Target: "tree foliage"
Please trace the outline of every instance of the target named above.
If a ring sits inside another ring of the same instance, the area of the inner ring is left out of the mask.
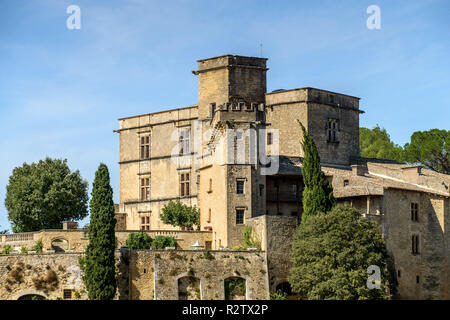
[[[86,249],[85,276],[85,282],[88,293],[89,300],[109,300],[114,298],[116,291],[115,266],[115,259],[114,255],[115,247],[115,233],[114,229],[116,224],[115,213],[113,198],[113,191],[110,185],[110,178],[108,169],[105,164],[100,164],[95,176],[90,204],[90,223],[88,231],[89,237],[89,243]]]
[[[126,241],[126,246],[130,249],[150,249],[152,244],[153,239],[147,234],[144,232],[141,232],[137,233],[131,233],[128,235],[128,239]]]
[[[302,174],[305,187],[303,193],[303,207],[302,222],[311,216],[319,212],[327,212],[337,203],[333,195],[333,190],[330,182],[326,179],[324,174],[321,169],[319,153],[313,140],[306,130],[302,123],[298,121],[303,134],[303,140],[302,144],[304,156],[302,164]]]
[[[191,227],[194,225],[199,225],[200,217],[200,213],[199,209],[195,206],[188,206],[183,204],[178,200],[175,202],[171,201],[166,205],[162,208],[161,219],[164,223],[174,226],[185,227]]]
[[[372,158],[394,160],[400,162],[405,161],[405,156],[402,147],[398,145],[391,141],[390,137],[385,128],[380,128],[378,125],[372,129],[361,127],[360,130],[360,152],[362,157],[368,158]]]
[[[176,247],[176,242],[174,238],[169,236],[165,236],[157,235],[152,242],[151,246],[153,249],[160,250],[164,249],[167,247]]]
[[[126,242],[126,246],[131,249],[148,249],[153,248],[151,249],[161,250],[167,247],[176,247],[176,242],[174,237],[157,235],[153,240],[147,233],[143,232],[137,233],[130,233]]]
[[[38,231],[44,229],[61,229],[62,221],[71,220],[80,220],[87,216],[87,207],[88,195],[87,193],[88,183],[81,178],[79,171],[71,172],[67,164],[67,160],[63,160],[47,158],[31,165],[25,163],[20,167],[16,167],[10,177],[6,195],[5,204],[12,227],[12,232],[27,232]]]
[[[405,144],[404,148],[406,156],[406,160],[411,163],[419,163],[438,172],[446,174],[450,174],[450,130],[431,129],[427,131],[420,131],[414,132],[410,139],[410,143]]]
[[[349,206],[338,205],[326,214],[320,213],[309,218],[307,222],[300,225],[295,232],[293,239],[291,254],[292,267],[290,271],[289,280],[293,291],[297,293],[304,299],[387,299],[388,275],[386,268],[387,251],[376,223],[361,216],[359,211]],[[368,277],[367,268],[372,265],[377,265],[381,271],[381,278],[380,289],[368,289],[367,284]]]

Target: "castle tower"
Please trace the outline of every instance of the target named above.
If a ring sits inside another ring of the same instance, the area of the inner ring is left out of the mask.
[[[265,99],[266,87],[266,64],[267,58],[248,57],[231,55],[224,55],[222,56],[198,60],[198,70],[192,72],[198,76],[198,92],[199,96],[198,111],[199,120],[203,120],[211,117],[213,109],[217,106],[230,102],[259,103],[263,103]]]
[[[214,158],[214,153],[227,152],[234,153],[233,160],[222,163],[213,160],[210,166],[204,166],[199,170],[200,178],[199,206],[202,213],[201,222],[202,226],[211,226],[214,234],[213,239],[213,248],[227,247],[231,248],[241,243],[242,233],[249,219],[265,210],[261,205],[262,198],[251,197],[258,192],[259,185],[264,183],[265,179],[259,175],[256,163],[250,159],[250,152],[256,142],[250,143],[250,132],[264,126],[264,108],[266,89],[266,58],[259,58],[227,55],[197,61],[199,69],[193,73],[199,76],[199,90],[198,119],[203,122],[202,128],[204,133],[208,130],[214,130],[209,141],[214,142],[218,140],[226,141],[224,146],[218,147],[212,153],[210,157]],[[238,148],[242,157],[237,156]],[[217,201],[217,196],[221,197],[222,201]]]

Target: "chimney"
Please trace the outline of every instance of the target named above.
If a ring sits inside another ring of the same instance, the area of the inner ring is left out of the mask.
[[[73,221],[64,221],[63,223],[62,221],[63,230],[76,230],[78,227],[78,223]]]
[[[355,165],[351,165],[352,170],[352,174],[355,176],[363,176],[366,172],[367,174],[367,166],[364,164],[353,164]]]
[[[405,181],[409,183],[415,184],[419,184],[419,176],[421,175],[421,171],[422,167],[420,166],[414,166],[410,167],[405,167],[401,169],[402,171],[402,179]]]

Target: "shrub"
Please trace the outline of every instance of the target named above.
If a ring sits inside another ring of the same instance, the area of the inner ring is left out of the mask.
[[[3,254],[10,254],[11,250],[12,252],[12,247],[10,245],[6,245],[3,249]]]
[[[41,254],[43,250],[43,247],[42,238],[38,239],[36,242],[36,244],[30,249],[36,251],[36,253]]]
[[[230,278],[225,281],[225,297],[227,300],[233,297],[238,296],[245,296],[246,290],[246,282],[244,278],[236,277],[232,278]]]
[[[260,245],[259,241],[256,240],[253,235],[253,229],[250,225],[243,230],[243,246],[249,248],[247,247],[254,248],[259,248],[260,246]]]
[[[281,291],[282,290],[278,290],[275,292],[270,292],[270,300],[287,300],[287,294]]]
[[[216,258],[209,252],[211,251],[205,251],[204,254],[204,258],[209,259],[207,260],[212,260]]]
[[[162,236],[158,235],[160,236],[156,236],[154,240],[152,241],[151,246],[154,249],[163,249],[167,247],[176,247],[176,243],[174,237],[166,236]]]
[[[150,249],[153,241],[151,237],[147,234],[143,232],[138,232],[140,233],[130,233],[127,240],[126,241],[126,246],[131,249]]]
[[[28,252],[28,248],[23,246],[22,245],[20,252],[20,254],[27,254]]]

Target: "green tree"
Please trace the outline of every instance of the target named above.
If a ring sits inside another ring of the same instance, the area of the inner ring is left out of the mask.
[[[88,293],[89,300],[109,300],[114,298],[116,291],[115,266],[115,259],[114,255],[115,247],[115,233],[114,229],[116,224],[115,213],[113,198],[113,191],[110,185],[110,178],[108,169],[106,165],[101,163],[95,175],[90,204],[90,223],[88,231],[89,237],[89,243],[86,249],[85,274],[85,282]]]
[[[138,232],[140,233],[130,233],[127,240],[126,241],[126,246],[130,249],[150,249],[153,241],[151,237],[147,234],[143,232]]]
[[[172,201],[168,201],[170,202],[162,208],[161,219],[164,223],[169,225],[190,228],[194,225],[199,225],[200,215],[199,209],[195,206],[188,206],[183,204],[178,200],[176,202]]]
[[[369,158],[373,158],[393,160],[400,162],[405,162],[405,157],[404,152],[402,147],[398,145],[391,141],[390,137],[385,128],[380,128],[378,125],[372,129],[361,127],[359,131],[360,133],[360,153],[362,157]]]
[[[432,129],[427,131],[418,131],[413,133],[411,137],[410,143],[406,143],[404,147],[407,161],[413,163],[419,163],[438,172],[446,174],[450,174],[450,131],[436,129]]]
[[[308,223],[300,225],[294,233],[291,254],[292,267],[288,279],[293,291],[297,293],[304,299],[349,299],[353,300],[360,299],[387,299],[388,275],[386,268],[387,251],[376,223],[361,216],[360,211],[345,205],[338,205],[326,214],[320,213],[308,219]],[[380,289],[369,289],[367,285],[368,275],[367,270],[370,265],[378,266],[381,272]]]
[[[173,237],[157,235],[150,246],[154,249],[161,250],[166,248],[167,247],[176,247],[176,242],[174,238]]]
[[[79,171],[71,172],[67,164],[67,160],[60,160],[47,158],[31,165],[24,163],[22,167],[16,167],[10,177],[6,195],[5,204],[12,227],[12,232],[27,232],[38,231],[44,229],[61,229],[62,221],[69,220],[80,220],[87,216],[87,207],[88,195],[87,193],[88,183],[81,178]]]
[[[302,174],[305,187],[303,193],[303,208],[302,223],[311,216],[320,212],[327,212],[337,203],[333,195],[333,188],[322,171],[320,163],[320,156],[313,140],[306,130],[302,123],[298,121],[303,134],[303,140],[302,144],[304,156],[302,164]]]

